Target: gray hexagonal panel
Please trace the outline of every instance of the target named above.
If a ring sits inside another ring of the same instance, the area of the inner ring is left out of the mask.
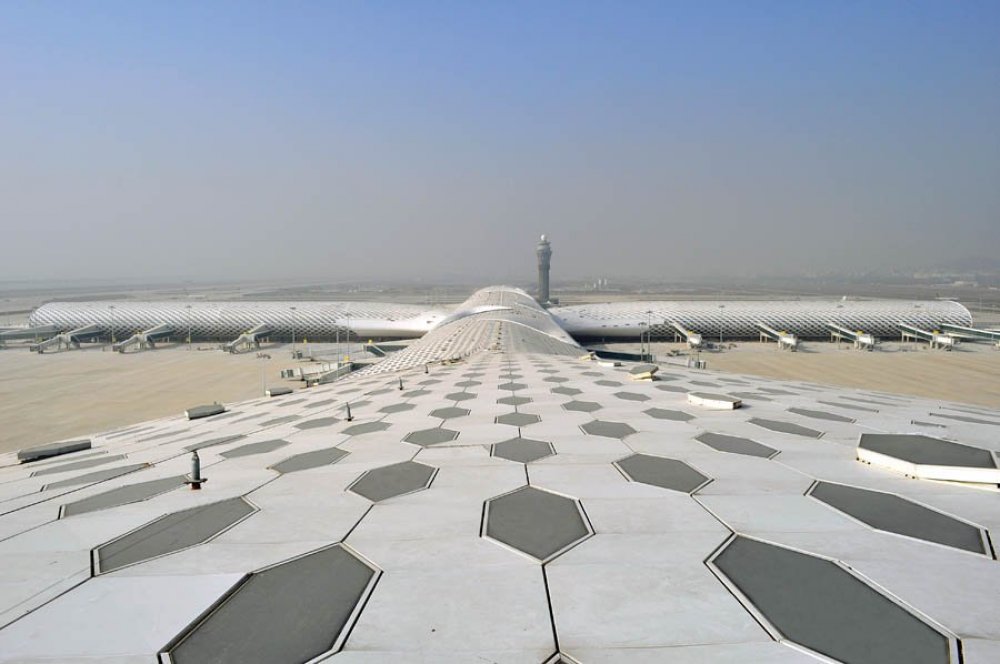
[[[484,533],[486,537],[499,541],[542,562],[546,562],[567,549],[589,537],[592,531],[584,518],[577,502],[569,498],[533,487],[522,487],[516,491],[487,501],[487,512]]]
[[[496,423],[521,427],[530,425],[541,421],[541,417],[535,414],[519,413],[515,412],[501,415],[496,417]]]
[[[708,482],[709,478],[682,461],[645,454],[634,454],[615,463],[622,472],[633,481],[684,493],[691,493]]]
[[[824,433],[816,430],[788,422],[759,418],[750,418],[748,421],[753,424],[772,431],[813,438],[820,438]]]
[[[31,473],[30,477],[36,477],[69,471],[79,470],[97,466],[116,461],[124,460],[127,457],[123,454],[118,455],[107,455],[97,458],[57,464],[46,467]]]
[[[408,411],[416,407],[414,404],[406,403],[398,403],[385,406],[379,409],[379,412],[389,414]]]
[[[983,535],[979,528],[908,500],[897,495],[822,481],[817,483],[810,493],[815,498],[879,530],[890,532],[982,554],[986,553]]]
[[[498,389],[508,391],[515,391],[524,389],[527,387],[525,384],[514,382],[501,383],[503,384],[498,385]]]
[[[276,439],[253,443],[224,451],[219,455],[225,458],[235,458],[265,453],[276,450],[288,445],[288,441]]]
[[[682,411],[658,408],[651,408],[644,411],[643,412],[653,418],[674,421],[687,422],[693,420],[695,417]]]
[[[301,430],[306,430],[331,426],[339,422],[341,419],[334,417],[324,417],[297,423],[295,427]]]
[[[445,407],[430,412],[429,416],[444,419],[450,419],[468,416],[472,412],[468,409],[456,407]]]
[[[366,472],[348,487],[349,490],[372,501],[377,502],[398,496],[408,494],[429,487],[437,469],[414,461],[406,461],[370,470]]]
[[[644,394],[624,391],[614,393],[614,395],[620,399],[631,401],[635,401],[642,402],[647,401],[651,398],[649,396]]]
[[[372,421],[351,425],[342,430],[342,433],[352,436],[382,431],[390,428],[391,424],[381,421]]]
[[[572,400],[561,405],[565,410],[579,412],[593,412],[600,409],[602,407],[599,403],[590,401],[582,401]]]
[[[289,473],[301,471],[328,465],[335,463],[349,453],[338,448],[327,448],[295,455],[269,467],[280,473]]]
[[[403,440],[407,442],[419,445],[426,447],[454,440],[458,437],[460,432],[438,427],[409,433]]]
[[[618,381],[604,379],[595,381],[595,384],[598,385],[610,387],[618,387],[622,385],[622,383]]]
[[[532,399],[528,397],[518,396],[512,396],[508,397],[497,399],[497,403],[504,405],[517,406],[523,405],[532,402]]]
[[[987,450],[927,436],[908,434],[875,434],[863,433],[860,438],[859,447],[919,465],[970,467],[975,468],[996,468],[996,463],[992,454]]]
[[[527,463],[556,454],[551,443],[523,438],[515,438],[492,445],[492,455],[501,458],[521,463]]]
[[[559,394],[569,396],[575,396],[581,394],[582,390],[576,388],[560,386],[561,387],[552,388],[551,392],[555,394]]]
[[[746,438],[710,432],[705,432],[694,439],[719,451],[763,458],[771,458],[779,452],[770,447]]]
[[[166,515],[130,533],[99,547],[95,551],[95,560],[102,574],[133,564],[178,551],[206,541],[250,515],[256,510],[240,496]]]
[[[476,398],[476,394],[468,392],[454,392],[445,395],[445,398],[452,401],[459,401],[472,400]]]
[[[121,487],[85,498],[62,506],[60,513],[60,517],[67,517],[79,514],[111,508],[144,500],[185,485],[185,476],[176,476]]]
[[[833,562],[771,544],[737,536],[712,562],[734,585],[739,591],[785,638],[835,660],[863,664],[943,664],[950,661],[948,639],[928,625]]]
[[[624,423],[598,420],[594,420],[581,425],[581,429],[587,434],[612,438],[622,439],[632,434],[637,433],[635,429],[629,425]]]
[[[46,484],[42,487],[42,491],[84,484],[96,483],[101,482],[128,474],[150,467],[149,463],[138,463],[113,468],[100,470]]]
[[[342,643],[357,607],[371,590],[377,571],[339,544],[254,573],[218,606],[179,637],[168,651],[172,662],[179,664],[202,662],[238,662],[248,664],[264,664],[274,662],[305,662],[336,648]]]
[[[789,412],[806,417],[828,421],[848,423],[853,423],[856,421],[852,418],[828,412],[794,407],[788,409]]]

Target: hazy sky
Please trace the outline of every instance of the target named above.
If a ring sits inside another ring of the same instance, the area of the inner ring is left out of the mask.
[[[1000,2],[987,2],[442,2],[51,2],[7,0],[0,9],[0,277],[183,277],[436,278],[448,275],[488,280],[530,278],[538,234],[552,236],[554,277],[621,274],[678,278],[693,275],[855,269],[874,264],[917,265],[1000,254]]]

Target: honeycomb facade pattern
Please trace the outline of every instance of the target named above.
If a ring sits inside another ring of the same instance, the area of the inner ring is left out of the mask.
[[[166,418],[91,436],[91,447],[23,463],[11,452],[0,459],[0,662],[87,661],[387,661],[612,662],[940,662],[982,664],[1000,659],[1000,573],[993,536],[999,527],[996,483],[977,481],[996,471],[997,411],[915,398],[662,365],[664,381],[634,381],[624,366],[587,361],[546,310],[533,305],[516,289],[492,288],[481,293],[423,339],[369,369],[282,399],[259,398],[233,405],[225,419]],[[746,409],[715,411],[687,406],[687,394],[706,384],[749,400]],[[196,492],[185,483],[192,449],[198,450],[206,480]],[[926,470],[976,472],[942,481],[923,479]],[[909,472],[861,458],[871,453],[906,464]],[[841,413],[855,422],[809,417],[811,412]],[[469,414],[441,419],[430,414],[448,407]],[[647,399],[619,399],[620,390]]]

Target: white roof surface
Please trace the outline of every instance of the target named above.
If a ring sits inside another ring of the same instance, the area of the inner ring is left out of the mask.
[[[176,417],[93,437],[93,449],[24,465],[9,453],[0,463],[0,662],[274,661],[274,651],[299,661],[370,662],[645,662],[1000,661],[1000,574],[990,533],[1000,532],[1000,493],[991,485],[921,480],[856,460],[860,434],[919,433],[995,452],[1000,448],[1000,413],[899,396],[661,366],[657,381],[633,381],[624,367],[605,367],[575,357],[573,343],[554,339],[542,309],[535,332],[525,311],[476,313],[491,343],[470,343],[462,361],[442,366],[413,346],[419,365],[347,378],[338,383],[228,406],[227,414],[194,421]],[[689,391],[726,393],[743,400],[740,410],[705,410],[687,402]],[[195,446],[208,482],[197,492],[181,484]],[[756,425],[751,420],[810,428],[818,437]],[[965,420],[929,417],[941,413],[970,416]],[[349,401],[354,421],[343,421]]]

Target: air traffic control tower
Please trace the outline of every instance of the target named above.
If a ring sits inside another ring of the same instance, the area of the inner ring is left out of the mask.
[[[552,250],[546,235],[542,234],[536,249],[538,261],[538,302],[543,306],[550,303],[549,279]]]

